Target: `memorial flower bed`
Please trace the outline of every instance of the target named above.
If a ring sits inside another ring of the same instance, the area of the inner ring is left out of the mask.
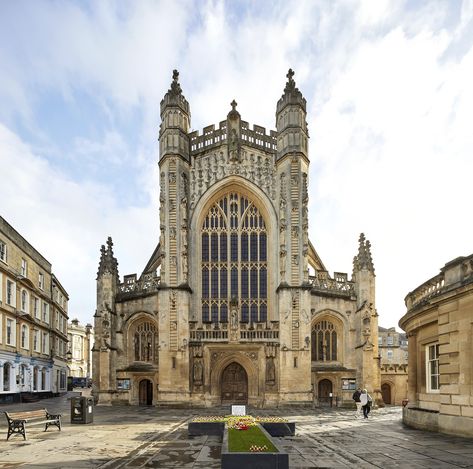
[[[247,426],[243,424],[246,428],[244,430],[239,428],[237,423],[232,427],[228,427],[228,448],[229,452],[266,452],[277,453],[278,451],[274,445],[261,430],[258,426],[254,424]]]

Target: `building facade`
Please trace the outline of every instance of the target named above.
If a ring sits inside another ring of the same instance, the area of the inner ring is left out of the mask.
[[[409,355],[408,406],[404,409],[403,420],[407,425],[463,436],[473,436],[473,371],[472,367],[473,349],[473,255],[455,259],[445,265],[438,274],[408,294],[405,299],[407,311],[398,324],[407,333],[409,340]]]
[[[0,216],[0,402],[11,402],[33,397],[45,397],[66,391],[67,370],[65,356],[67,340],[67,309],[68,295],[51,271],[51,264]]]
[[[69,371],[69,376],[77,377],[92,378],[92,354],[93,336],[92,325],[88,324],[84,325],[80,324],[78,319],[73,319],[68,326],[68,336],[70,356],[70,361],[68,365]]]
[[[361,234],[350,281],[345,273],[329,274],[308,236],[308,132],[306,118],[306,101],[297,87],[290,69],[283,94],[276,106],[276,130],[268,132],[257,124],[252,128],[240,117],[235,100],[225,120],[216,128],[212,125],[204,128],[203,133],[190,132],[190,106],[183,94],[175,70],[170,88],[161,102],[160,151],[160,234],[157,246],[141,275],[126,275],[121,283],[111,238],[102,248],[97,279],[97,302],[93,356],[93,391],[101,404],[117,403],[209,406],[230,403],[246,403],[257,406],[274,406],[288,404],[325,404],[350,402],[355,385],[366,387],[381,403],[378,340],[378,317],[375,305],[375,277],[369,242]]]
[[[381,359],[381,391],[384,403],[394,405],[401,405],[407,398],[408,359],[408,343],[406,334],[401,332],[397,332],[394,327],[387,329],[379,326],[379,333],[378,342]]]

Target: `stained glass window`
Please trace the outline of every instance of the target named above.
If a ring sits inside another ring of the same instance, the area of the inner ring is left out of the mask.
[[[201,238],[202,246],[202,321],[227,322],[229,305],[232,298],[237,298],[240,309],[240,321],[263,322],[267,320],[267,239],[266,226],[262,215],[253,202],[243,195],[233,192],[225,195],[210,208],[203,222]]]

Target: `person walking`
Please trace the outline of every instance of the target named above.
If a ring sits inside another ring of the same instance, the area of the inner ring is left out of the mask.
[[[368,393],[366,389],[363,389],[363,390],[360,396],[360,400],[363,411],[363,415],[365,419],[367,419],[369,414],[372,402],[372,398]]]
[[[361,388],[359,388],[353,393],[352,397],[356,405],[356,409],[355,418],[361,418],[362,405],[361,402],[360,398],[361,394]]]

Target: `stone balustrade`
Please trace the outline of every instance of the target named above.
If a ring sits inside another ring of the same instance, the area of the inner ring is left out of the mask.
[[[444,273],[442,272],[425,282],[407,295],[405,299],[405,303],[408,310],[424,302],[443,291],[445,284]]]
[[[240,342],[279,342],[279,326],[277,322],[272,322],[271,324],[263,323],[240,323],[239,330]],[[205,323],[198,326],[196,322],[190,322],[190,338],[191,342],[227,342],[229,339],[229,327],[228,323]]]

